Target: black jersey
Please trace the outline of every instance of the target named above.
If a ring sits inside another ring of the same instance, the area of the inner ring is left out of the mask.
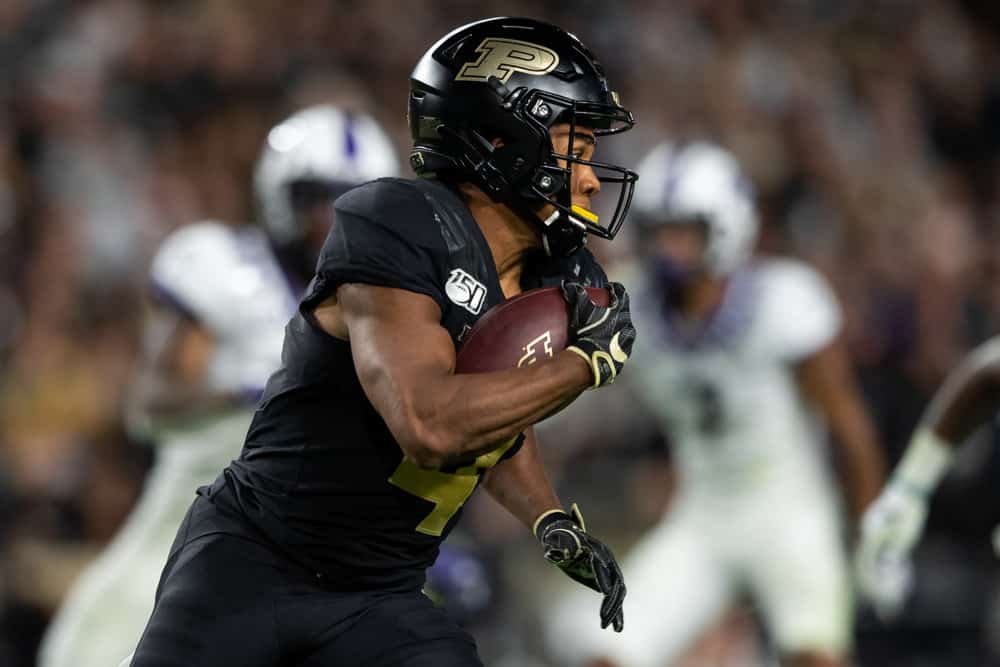
[[[449,331],[457,350],[463,337],[481,315],[504,299],[489,246],[460,195],[446,184],[431,180],[382,179],[356,188],[336,201],[336,222],[327,239],[315,275],[297,313],[287,326],[280,369],[271,377],[252,423],[241,456],[224,471],[238,510],[272,543],[343,590],[418,586],[484,471],[503,457],[515,455],[520,439],[477,459],[473,465],[450,470],[422,470],[406,459],[389,429],[365,395],[355,371],[349,342],[326,335],[311,316],[312,309],[341,283],[357,282],[403,289],[431,296],[441,309],[441,325]],[[523,289],[558,283],[563,277],[597,286],[605,284],[605,275],[588,250],[563,260],[531,262],[524,274]]]

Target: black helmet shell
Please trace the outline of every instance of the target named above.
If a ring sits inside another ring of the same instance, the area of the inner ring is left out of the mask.
[[[505,203],[523,217],[542,225],[547,248],[558,244],[560,253],[570,251],[585,243],[585,231],[611,239],[624,219],[637,175],[624,168],[587,161],[553,152],[549,130],[558,123],[569,123],[571,128],[584,127],[601,136],[629,129],[634,123],[630,112],[621,105],[617,94],[611,90],[600,63],[577,37],[553,25],[528,18],[492,18],[460,27],[431,46],[412,72],[408,116],[414,146],[410,161],[418,175],[459,178],[475,183],[496,201]],[[588,163],[602,182],[621,185],[614,219],[605,227],[594,222],[596,216],[573,213],[570,197],[572,163]],[[537,213],[548,203],[555,206],[560,215],[541,220]]]

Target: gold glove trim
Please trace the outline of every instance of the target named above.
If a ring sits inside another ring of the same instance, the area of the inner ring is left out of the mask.
[[[539,515],[535,520],[532,527],[532,533],[537,538],[541,538],[537,533],[538,526],[542,521],[545,518],[555,513],[562,513],[563,509],[555,508],[546,511]]]

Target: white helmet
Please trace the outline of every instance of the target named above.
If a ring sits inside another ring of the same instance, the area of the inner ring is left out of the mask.
[[[708,238],[703,260],[705,268],[714,275],[726,275],[745,262],[753,250],[759,227],[751,189],[736,160],[729,152],[709,142],[697,141],[685,144],[663,143],[656,147],[636,169],[643,176],[637,185],[633,206],[640,224],[650,226],[702,220],[707,226]]]
[[[312,183],[328,187],[335,192],[381,177],[397,176],[399,172],[397,157],[391,141],[376,121],[368,114],[345,111],[331,105],[317,105],[300,110],[271,129],[257,163],[254,178],[255,195],[264,226],[276,243],[283,244],[299,240],[303,232],[297,222],[292,203],[291,188],[292,183]]]

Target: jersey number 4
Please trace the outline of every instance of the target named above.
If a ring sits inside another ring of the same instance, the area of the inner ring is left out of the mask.
[[[447,524],[463,505],[475,489],[482,474],[494,466],[520,436],[515,436],[495,450],[479,456],[472,464],[450,472],[420,468],[404,457],[388,481],[399,488],[413,495],[433,503],[435,507],[416,527],[417,532],[433,536],[441,536]]]

